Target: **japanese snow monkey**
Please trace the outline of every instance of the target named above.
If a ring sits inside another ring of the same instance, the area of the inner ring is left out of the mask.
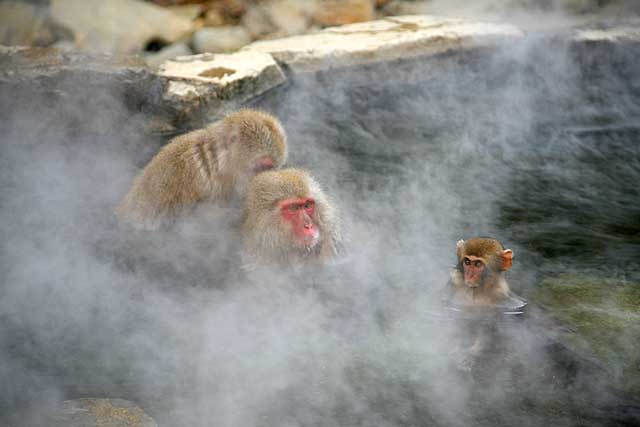
[[[281,167],[287,158],[286,134],[279,120],[266,112],[244,108],[205,128],[196,130],[174,138],[154,157],[134,180],[132,187],[116,209],[116,213],[120,220],[141,229],[155,229],[174,218],[182,211],[201,201],[211,201],[225,205],[238,197],[243,197],[249,180],[257,173]]]
[[[451,283],[454,288],[449,290],[452,294],[452,301],[463,306],[472,306],[493,305],[503,303],[509,294],[509,286],[503,274],[512,267],[513,251],[509,249],[505,249],[499,241],[492,238],[476,237],[466,241],[462,240],[458,241],[456,250],[458,261],[455,269],[451,274]]]
[[[482,237],[476,237],[466,241],[462,240],[458,241],[456,250],[457,258],[456,268],[452,271],[450,280],[446,292],[449,296],[449,302],[459,307],[463,307],[469,317],[460,323],[461,328],[455,337],[456,344],[453,352],[457,361],[458,368],[465,371],[474,371],[477,364],[484,357],[491,359],[491,354],[499,345],[501,338],[496,327],[496,318],[490,315],[491,310],[482,315],[484,308],[505,307],[508,303],[510,292],[509,286],[504,276],[506,271],[512,267],[513,251],[505,248],[497,239]]]
[[[304,263],[324,262],[335,257],[340,239],[336,209],[315,180],[306,171],[299,169],[284,169],[260,173],[253,178],[249,184],[244,211],[242,230],[245,268],[249,269],[257,264],[294,265]]]

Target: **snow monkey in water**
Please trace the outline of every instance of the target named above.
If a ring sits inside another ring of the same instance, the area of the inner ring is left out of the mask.
[[[336,254],[340,239],[337,214],[332,203],[314,179],[305,171],[298,169],[284,169],[260,173],[251,180],[247,193],[242,228],[245,268],[250,269],[257,264],[293,265],[311,262],[322,262],[332,259]]]
[[[279,120],[266,112],[248,109],[242,109],[207,127],[174,138],[156,155],[137,177],[128,193],[117,208],[116,213],[120,219],[139,228],[154,229],[167,220],[173,218],[182,210],[200,201],[229,202],[235,197],[243,196],[250,178],[261,171],[278,168],[285,162],[287,155],[286,134]]]
[[[500,347],[501,339],[495,324],[496,318],[483,312],[482,308],[495,308],[499,307],[503,310],[509,303],[510,288],[503,274],[512,267],[513,251],[505,248],[497,239],[483,237],[476,237],[466,241],[462,240],[458,241],[456,250],[457,258],[456,268],[452,272],[447,291],[449,302],[455,306],[462,307],[473,317],[467,317],[462,324],[463,328],[458,333],[457,343],[454,352],[458,361],[457,366],[465,371],[471,371],[483,355],[488,355]]]
[[[509,287],[503,273],[512,267],[513,251],[509,249],[505,249],[499,241],[493,238],[477,237],[466,241],[462,240],[457,242],[457,265],[451,276],[451,283],[454,289],[448,289],[452,294],[452,301],[457,304],[465,306],[476,306],[502,304],[509,294]]]

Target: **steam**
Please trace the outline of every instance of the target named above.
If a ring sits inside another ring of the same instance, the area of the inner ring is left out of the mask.
[[[619,121],[639,113],[636,98],[619,102],[606,92],[598,105],[586,99],[578,60],[572,56],[571,46],[532,36],[522,47],[507,46],[485,57],[441,58],[442,68],[434,62],[415,63],[416,75],[438,77],[358,88],[346,78],[336,81],[302,75],[288,90],[264,97],[258,104],[280,116],[289,135],[291,165],[307,167],[339,204],[348,240],[343,260],[325,271],[261,272],[246,277],[236,274],[235,211],[204,209],[172,231],[155,235],[122,231],[110,213],[136,173],[163,141],[143,135],[145,116],[128,114],[118,93],[103,94],[93,109],[76,100],[52,102],[35,94],[3,97],[0,158],[2,265],[0,356],[2,415],[8,425],[47,425],[46,412],[64,399],[80,397],[120,397],[138,402],[162,425],[367,425],[436,424],[539,425],[546,416],[542,403],[567,398],[567,391],[532,367],[544,365],[543,374],[557,374],[537,330],[525,323],[501,326],[527,371],[489,370],[496,376],[476,382],[452,366],[454,327],[433,315],[454,258],[456,240],[474,235],[494,235],[516,252],[511,284],[516,292],[525,293],[536,281],[539,256],[527,246],[526,222],[506,227],[501,211],[512,202],[535,203],[513,189],[523,189],[533,198],[544,195],[536,176],[576,180],[578,162],[565,171],[560,163],[541,163],[536,146],[559,140],[555,130],[584,125],[593,110],[612,101]],[[588,373],[580,374],[588,389],[599,391]],[[90,87],[78,86],[85,99],[95,96]],[[561,413],[559,423],[571,424],[572,412]],[[627,84],[616,76],[609,83],[619,89]]]

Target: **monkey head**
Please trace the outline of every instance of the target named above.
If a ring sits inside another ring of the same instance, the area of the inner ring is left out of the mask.
[[[316,181],[305,171],[298,169],[284,169],[259,173],[251,180],[247,193],[242,230],[245,247],[251,255],[258,259],[285,262],[307,259],[325,259],[335,255],[338,237],[336,216],[333,206]]]
[[[509,249],[505,249],[499,241],[495,239],[482,237],[476,237],[466,241],[461,240],[457,242],[457,257],[458,259],[457,268],[464,278],[464,283],[470,288],[484,287],[487,283],[496,283],[500,275],[505,271],[512,267],[513,251]]]
[[[260,172],[279,168],[285,163],[287,156],[287,139],[286,134],[279,120],[268,113],[256,110],[244,109],[231,114],[224,119],[222,129],[224,145],[227,150],[221,150],[222,158],[218,160],[229,165],[220,169],[233,170],[235,174],[234,179],[236,185],[242,193],[251,177]]]

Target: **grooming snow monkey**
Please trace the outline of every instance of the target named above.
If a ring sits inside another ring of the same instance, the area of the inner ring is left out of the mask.
[[[248,109],[242,109],[207,127],[174,138],[156,155],[137,177],[128,193],[117,208],[116,213],[121,220],[138,228],[155,229],[168,220],[172,219],[183,210],[203,200],[228,203],[237,196],[243,196],[250,177],[262,171],[278,168],[286,161],[287,153],[286,134],[279,120],[266,112]]]

